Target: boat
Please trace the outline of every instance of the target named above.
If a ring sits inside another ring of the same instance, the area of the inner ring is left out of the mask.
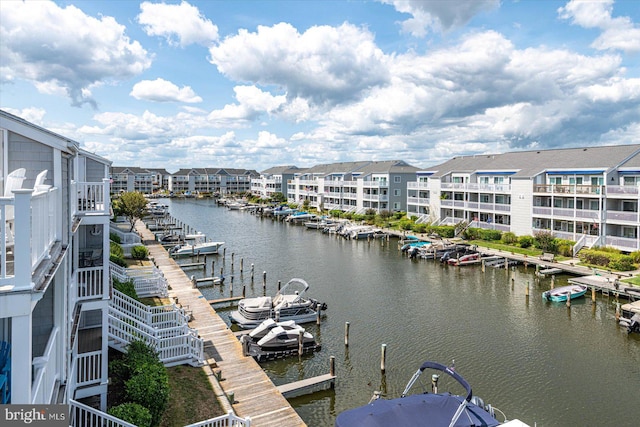
[[[317,219],[317,215],[302,211],[299,212],[295,212],[285,217],[285,222],[298,223],[302,223],[308,221]]]
[[[472,394],[471,386],[463,377],[452,368],[436,362],[426,361],[420,367],[410,380],[399,398],[391,399],[382,399],[379,392],[375,392],[373,397],[367,405],[344,411],[337,416],[335,422],[335,427],[380,427],[384,426],[405,427],[411,426],[434,427],[447,426],[451,427],[492,426],[527,426],[518,420],[507,422],[502,412]],[[439,374],[434,374],[431,378],[431,392],[409,394],[411,388],[426,369],[443,372],[457,381],[467,391],[465,396],[455,395],[448,392],[438,392],[438,386]],[[505,420],[501,422],[495,416],[497,410]]]
[[[468,253],[455,258],[450,258],[446,261],[448,265],[459,266],[474,264],[481,262],[481,255],[478,251],[474,253]]]
[[[257,361],[262,361],[294,355],[302,354],[320,350],[321,346],[316,341],[312,334],[293,321],[276,322],[272,319],[268,319],[249,333],[240,337],[244,355],[253,356]]]
[[[188,234],[184,236],[184,243],[177,245],[170,249],[169,254],[174,257],[203,255],[212,254],[217,253],[219,248],[225,243],[223,242],[214,242],[206,240],[206,235],[200,232],[193,234]]]
[[[619,321],[619,325],[627,328],[627,332],[630,333],[634,332],[636,333],[640,333],[640,313],[636,313],[630,318],[626,318],[622,317]]]
[[[231,322],[244,329],[250,329],[257,326],[266,319],[273,319],[277,321],[293,320],[297,323],[315,322],[320,311],[326,310],[327,304],[311,298],[307,298],[305,294],[309,287],[307,282],[299,278],[293,278],[278,291],[274,297],[266,296],[261,297],[245,298],[239,301],[237,310],[232,312],[230,316]]]
[[[573,284],[549,290],[542,293],[543,299],[550,301],[555,301],[559,302],[577,298],[584,296],[587,290],[587,286],[581,285]]]

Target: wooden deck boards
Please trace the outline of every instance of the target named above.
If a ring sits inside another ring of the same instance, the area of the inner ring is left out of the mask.
[[[226,394],[234,393],[233,408],[237,415],[243,417],[251,417],[252,425],[270,427],[307,426],[290,405],[259,365],[253,358],[243,356],[242,347],[239,341],[203,296],[199,290],[193,288],[191,280],[169,255],[164,247],[154,239],[154,235],[140,221],[136,227],[157,267],[162,271],[170,286],[169,295],[192,313],[191,327],[197,329],[199,336],[205,340],[205,358],[213,359],[221,372],[223,380],[218,383]]]

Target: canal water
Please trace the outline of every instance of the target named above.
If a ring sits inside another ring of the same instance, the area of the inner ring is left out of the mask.
[[[484,274],[479,266],[451,267],[429,260],[410,260],[402,256],[395,239],[391,243],[343,240],[314,230],[216,206],[212,200],[176,199],[160,201],[169,204],[172,216],[206,234],[209,239],[225,241],[225,253],[208,258],[208,265],[213,261],[217,276],[222,266],[227,279],[223,287],[201,288],[207,298],[228,297],[232,278],[235,296],[245,287],[247,296],[263,295],[263,271],[267,278],[266,295],[275,295],[278,281],[285,283],[294,276],[305,279],[310,285],[309,296],[329,304],[320,326],[313,324],[306,326],[322,345],[321,351],[303,357],[263,363],[264,369],[276,385],[328,373],[330,356],[335,356],[337,380],[335,390],[292,399],[291,404],[309,426],[332,426],[338,413],[367,403],[375,390],[390,398],[398,397],[411,376],[426,359],[448,364],[455,360],[455,369],[471,384],[474,393],[512,418],[517,418],[532,426],[636,426],[640,420],[640,335],[629,335],[615,324],[615,298],[598,295],[595,305],[589,298],[574,301],[569,309],[563,304],[544,302],[540,294],[551,287],[549,277],[536,282],[533,268],[517,267],[513,284],[510,270],[487,268]],[[381,344],[386,344],[386,372],[380,372]],[[217,306],[216,310],[227,322],[232,306]],[[187,275],[211,276],[210,264],[207,271],[187,269]],[[350,324],[349,347],[344,346],[345,322]],[[556,287],[565,284],[569,276],[556,276]],[[440,390],[455,386],[441,377]],[[430,389],[430,373],[423,381],[425,389]],[[453,393],[462,394],[462,388],[451,388]],[[251,282],[251,265],[255,276]],[[531,294],[526,296],[527,283]]]

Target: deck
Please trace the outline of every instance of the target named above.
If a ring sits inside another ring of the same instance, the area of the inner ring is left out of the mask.
[[[234,395],[233,409],[238,416],[251,418],[252,425],[282,427],[306,425],[255,360],[251,357],[245,357],[240,342],[215,311],[197,288],[193,288],[191,281],[177,263],[169,255],[162,245],[154,239],[153,233],[146,228],[140,221],[136,227],[156,265],[163,273],[170,286],[169,296],[191,311],[193,315],[189,326],[196,329],[205,342],[204,350],[210,363],[204,367],[215,390],[220,387],[225,395]],[[215,361],[214,369],[220,373],[222,380],[218,381],[211,371],[211,361]],[[221,398],[224,410],[229,408]]]

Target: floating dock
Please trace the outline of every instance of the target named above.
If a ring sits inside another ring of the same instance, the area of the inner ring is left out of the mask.
[[[284,397],[291,398],[313,393],[334,388],[336,376],[331,374],[326,374],[278,386],[277,387]]]

